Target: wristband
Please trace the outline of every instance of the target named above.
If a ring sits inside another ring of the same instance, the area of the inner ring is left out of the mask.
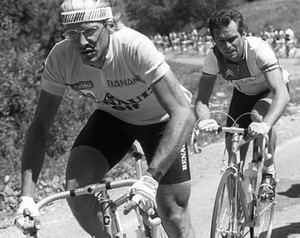
[[[147,170],[147,171],[152,177],[154,179],[158,182],[162,179],[163,175],[158,169],[153,168],[149,167]]]

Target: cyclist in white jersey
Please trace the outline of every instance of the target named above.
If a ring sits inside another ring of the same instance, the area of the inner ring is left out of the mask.
[[[270,152],[274,155],[276,140],[275,130],[271,129],[283,113],[289,101],[289,96],[287,83],[290,77],[287,71],[283,70],[279,64],[274,52],[268,44],[259,38],[253,37],[244,37],[245,27],[241,13],[233,9],[221,9],[210,19],[209,28],[215,44],[206,58],[203,65],[203,70],[199,85],[197,98],[195,104],[195,110],[196,116],[202,120],[199,124],[199,130],[214,132],[218,126],[217,122],[210,118],[209,101],[218,74],[228,81],[234,84],[234,88],[229,110],[229,115],[236,119],[242,114],[251,111],[252,115],[243,117],[237,122],[240,127],[248,128],[250,135],[254,136],[268,133],[270,138]],[[268,196],[273,196],[275,185],[275,174],[274,159],[273,157],[265,162],[264,167],[262,183],[260,192]],[[241,159],[245,159],[248,148],[247,144],[240,149]],[[230,144],[230,136],[226,134],[226,144],[228,149]],[[227,117],[227,126],[231,126],[233,123],[231,119]]]
[[[191,188],[188,155],[185,143],[195,121],[195,117],[190,108],[191,93],[181,86],[162,55],[147,37],[125,26],[113,15],[110,0],[65,0],[62,4],[62,22],[65,28],[65,39],[54,46],[47,59],[42,77],[41,92],[34,118],[29,130],[22,157],[22,195],[16,219],[21,216],[27,208],[39,229],[39,214],[34,198],[34,189],[40,173],[46,147],[47,136],[67,86],[95,102],[96,109],[78,135],[71,150],[66,172],[66,189],[72,189],[92,183],[101,182],[107,171],[119,162],[130,149],[135,139],[140,142],[149,165],[147,172],[129,190],[133,201],[146,211],[157,205],[158,211],[169,237],[194,237],[189,214],[188,202]],[[104,237],[98,205],[93,195],[69,199],[68,202],[74,215],[84,230],[94,237]]]

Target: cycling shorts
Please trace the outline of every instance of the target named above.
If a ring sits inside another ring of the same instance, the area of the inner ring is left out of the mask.
[[[157,147],[163,135],[167,122],[149,125],[133,125],[125,122],[101,110],[96,110],[90,117],[85,125],[77,137],[74,143],[73,148],[80,146],[90,146],[100,151],[106,158],[111,168],[120,162],[132,146],[133,142],[136,140],[140,143],[146,158],[148,164],[150,163]],[[186,143],[176,157],[175,161],[162,179],[160,184],[174,184],[190,180],[191,177],[190,173],[188,151]]]
[[[255,104],[261,99],[265,97],[270,91],[269,89],[259,94],[255,95],[247,95],[234,88],[232,98],[231,100],[228,114],[235,120],[241,115],[248,112],[251,112]],[[248,128],[249,125],[252,121],[249,113],[248,115],[244,115],[237,120],[237,124],[242,128]],[[231,118],[229,116],[227,119],[226,126],[228,127],[232,126],[233,122]]]

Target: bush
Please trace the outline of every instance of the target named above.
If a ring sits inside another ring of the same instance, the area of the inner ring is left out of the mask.
[[[20,193],[21,153],[25,138],[26,133],[34,113],[40,90],[40,76],[44,66],[45,57],[53,45],[60,37],[60,24],[58,18],[57,4],[52,0],[49,4],[47,1],[9,0],[3,0],[0,4],[0,18],[3,19],[0,23],[0,80],[1,84],[0,105],[0,192],[0,206],[13,210],[16,206],[17,197]],[[62,171],[64,171],[66,158],[66,152],[70,146],[74,138],[77,131],[81,128],[89,113],[90,104],[78,96],[74,97],[72,92],[67,92],[60,108],[54,124],[51,130],[46,158],[46,165],[53,166],[51,170],[43,169],[40,180],[41,184],[48,184],[59,187],[62,187],[62,183],[58,186],[58,183],[52,183],[53,178],[57,181],[57,176],[62,179],[58,180],[59,182],[63,181]],[[45,190],[45,186],[39,186],[40,190]],[[6,216],[10,211],[3,211],[7,214],[2,216]]]

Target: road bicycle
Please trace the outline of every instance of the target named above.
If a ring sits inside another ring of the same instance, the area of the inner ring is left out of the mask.
[[[269,198],[264,197],[259,194],[259,189],[262,177],[262,168],[266,159],[270,159],[272,155],[268,153],[268,135],[258,138],[250,138],[247,134],[247,130],[243,128],[238,128],[236,121],[232,127],[219,127],[218,133],[223,132],[230,133],[232,136],[231,152],[227,162],[223,157],[223,163],[225,163],[225,168],[219,183],[215,199],[212,217],[210,238],[224,237],[239,238],[250,236],[252,238],[270,238],[272,233],[272,226],[276,201],[275,195]],[[239,150],[240,146],[246,143],[250,143],[252,141],[253,152],[251,161],[248,168],[244,170],[244,165],[245,161],[240,160],[239,155]],[[195,125],[191,140],[193,146],[197,153],[197,139],[200,135],[196,128],[199,121]],[[249,138],[245,140],[246,136]]]
[[[103,223],[105,232],[107,238],[132,238],[124,231],[120,217],[120,210],[121,206],[126,204],[129,201],[130,197],[127,193],[117,197],[116,199],[112,199],[109,193],[109,190],[132,186],[142,175],[142,159],[144,156],[137,148],[134,144],[130,152],[131,156],[135,159],[136,179],[126,179],[109,182],[92,184],[79,188],[67,191],[65,191],[53,194],[41,200],[37,204],[39,210],[52,203],[55,201],[72,197],[76,197],[84,195],[93,195],[97,197],[97,201],[99,202],[103,216]],[[151,214],[146,213],[137,207],[134,210],[138,225],[135,232],[137,238],[166,238],[168,237],[161,223],[161,221],[154,209]],[[29,231],[26,237],[38,238],[42,238],[36,231],[32,220],[30,219],[29,214],[25,214],[23,218],[15,220],[15,225],[22,231]]]

